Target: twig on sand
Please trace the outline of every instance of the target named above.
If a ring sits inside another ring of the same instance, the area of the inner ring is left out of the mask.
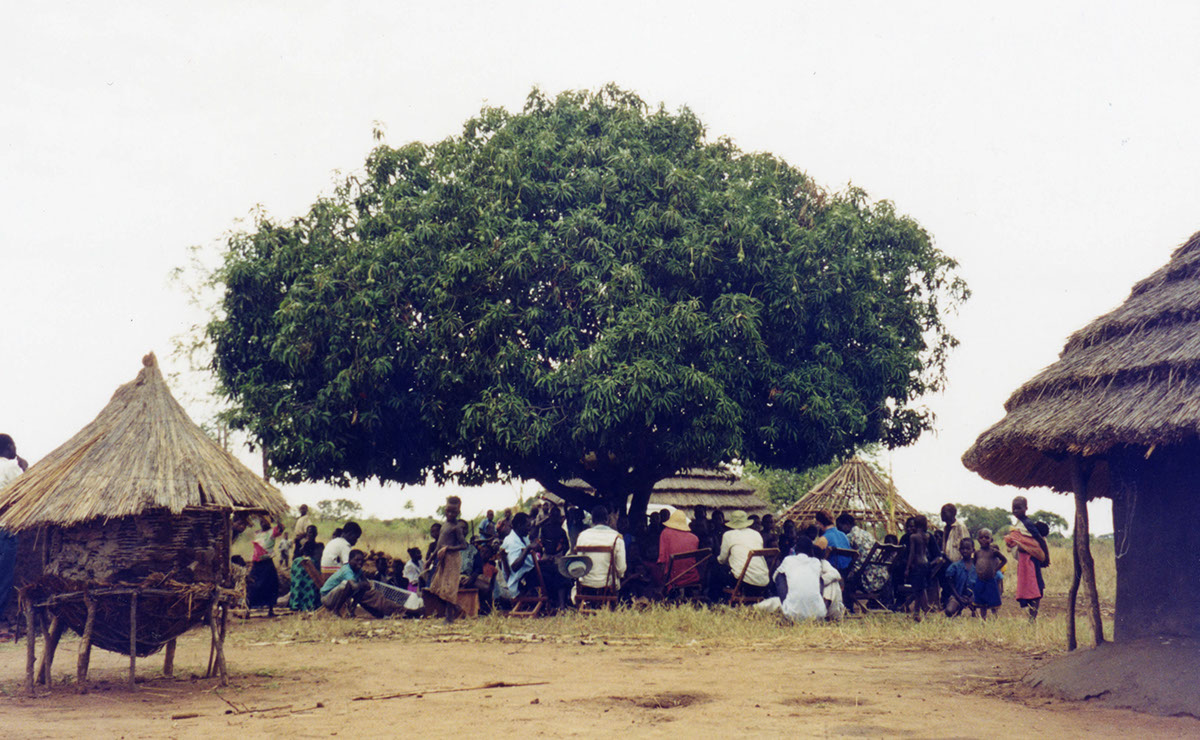
[[[962,678],[979,679],[999,683],[1012,683],[1017,681],[1018,679],[974,674],[959,674],[955,677]]]
[[[295,705],[291,704],[260,708],[250,708],[243,704],[240,705],[227,699],[218,692],[212,692],[232,708],[233,713],[238,715],[245,714],[260,713],[279,710],[286,710],[290,709]],[[318,703],[317,707],[323,706]]]
[[[351,701],[381,700],[417,696],[422,696],[428,694],[457,692],[492,689],[546,685],[549,681],[517,683],[510,683],[502,681],[485,683],[479,686],[454,688],[434,689],[376,696],[364,696],[354,697]]]

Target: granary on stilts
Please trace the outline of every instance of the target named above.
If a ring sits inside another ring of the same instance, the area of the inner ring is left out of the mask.
[[[835,517],[843,512],[852,514],[859,525],[866,527],[881,527],[888,533],[897,533],[907,518],[918,515],[917,511],[898,494],[893,483],[876,472],[868,463],[853,456],[781,513],[780,520],[791,520],[801,525],[814,519],[816,513],[823,510],[831,512]]]
[[[1074,536],[1075,574],[1071,590],[1068,642],[1073,649],[1075,598],[1081,579],[1089,596],[1095,643],[1103,641],[1089,542],[1088,501],[1102,496],[1112,499],[1117,573],[1115,640],[1173,641],[1177,651],[1183,637],[1200,645],[1200,592],[1195,585],[1196,554],[1200,552],[1200,331],[1200,232],[1175,251],[1167,265],[1135,285],[1124,304],[1071,335],[1057,361],[1019,388],[1006,402],[1004,419],[983,433],[963,457],[964,465],[994,483],[1025,488],[1043,486],[1075,496],[1076,508]]]
[[[655,511],[655,506],[662,507],[667,506],[681,510],[690,517],[694,516],[695,507],[701,506],[710,511],[720,510],[727,514],[731,511],[741,509],[749,515],[763,515],[771,513],[771,508],[757,496],[754,488],[731,472],[717,469],[686,469],[676,475],[656,481],[649,500],[648,511]],[[594,490],[584,480],[575,479],[564,482],[567,486],[588,494],[594,494]],[[549,493],[544,493],[546,499],[562,504],[562,499]]]
[[[207,620],[213,641],[208,670],[226,680],[223,647],[226,607],[235,596],[230,570],[231,518],[235,512],[282,514],[287,504],[280,494],[206,435],[173,398],[150,353],[136,379],[118,388],[109,403],[92,422],[0,491],[0,526],[19,536],[17,586],[28,632],[27,688],[33,691],[35,644],[39,631],[46,635],[37,679],[49,685],[55,647],[67,627],[83,636],[76,673],[82,686],[86,678],[91,645],[129,655],[132,686],[136,659],[167,648],[164,670],[170,674],[176,636]]]

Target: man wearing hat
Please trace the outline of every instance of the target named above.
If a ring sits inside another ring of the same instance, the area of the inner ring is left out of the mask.
[[[763,549],[762,535],[751,527],[751,521],[745,510],[733,510],[726,521],[727,530],[722,537],[718,563],[729,565],[729,583],[735,583],[743,568],[746,568],[743,587],[748,593],[758,592],[765,593],[770,577],[769,569],[765,559],[760,556],[753,558],[747,567],[748,553],[753,550]]]
[[[689,522],[683,511],[676,509],[671,512],[659,536],[659,554],[658,561],[663,577],[663,582],[667,583],[678,574],[682,574],[672,585],[673,589],[700,584],[700,577],[698,569],[690,567],[695,564],[689,560],[683,560],[676,564],[673,571],[668,572],[671,555],[698,550],[700,546],[698,536],[691,532]]]

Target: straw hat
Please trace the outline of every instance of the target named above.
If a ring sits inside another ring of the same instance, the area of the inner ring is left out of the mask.
[[[690,531],[689,522],[687,517],[683,511],[677,509],[672,511],[669,518],[664,522],[664,526],[681,531]]]
[[[735,529],[741,529],[749,527],[752,523],[745,511],[738,509],[731,512],[726,520],[725,524],[728,528]]]
[[[555,558],[555,564],[559,573],[565,578],[575,580],[581,578],[590,572],[593,564],[590,556],[577,554],[573,555],[570,554],[561,556]]]

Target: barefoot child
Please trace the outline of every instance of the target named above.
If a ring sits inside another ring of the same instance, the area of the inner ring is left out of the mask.
[[[944,609],[946,616],[951,617],[957,616],[964,608],[971,608],[974,602],[974,591],[976,579],[974,560],[974,542],[968,537],[961,540],[958,546],[958,554],[960,559],[950,564],[947,569],[945,578],[949,593]]]
[[[978,533],[980,548],[974,555],[974,560],[976,580],[973,596],[975,607],[979,609],[981,618],[986,620],[988,609],[996,610],[1001,606],[1000,570],[1007,562],[1006,558],[992,542],[991,530],[981,529]]]
[[[906,572],[907,579],[913,590],[914,599],[914,620],[920,622],[928,606],[928,597],[927,593],[929,569],[928,548],[930,537],[927,530],[927,518],[923,515],[919,515],[913,518],[912,531],[909,537],[909,551]]]

